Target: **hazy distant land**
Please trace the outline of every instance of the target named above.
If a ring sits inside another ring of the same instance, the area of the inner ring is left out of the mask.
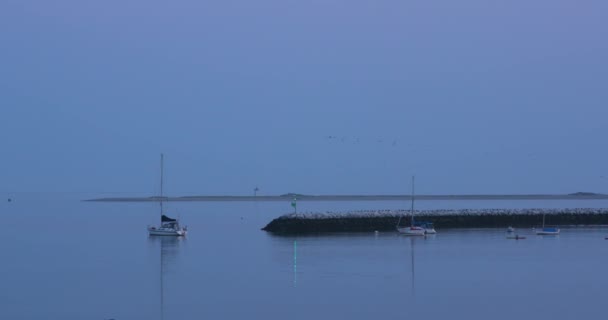
[[[161,200],[174,202],[181,201],[220,201],[224,202],[235,201],[290,201],[295,198],[299,201],[398,201],[411,200],[411,195],[307,195],[288,193],[290,194],[278,195],[240,196],[223,195],[211,196],[200,195],[200,196],[158,197],[160,196],[142,197],[112,197],[89,199],[84,201],[113,202],[152,202]],[[608,195],[588,192],[577,192],[569,194],[536,194],[488,195],[479,194],[463,195],[415,195],[415,200],[604,200],[608,199]]]

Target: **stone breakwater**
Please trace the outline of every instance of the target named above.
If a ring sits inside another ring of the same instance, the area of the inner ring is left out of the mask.
[[[543,214],[547,225],[573,226],[592,225],[608,225],[608,209],[580,208],[571,208],[567,209],[473,209],[451,210],[425,210],[415,211],[415,221],[426,221],[434,223],[436,229],[459,228],[504,228],[508,226],[519,227],[533,227],[541,225]],[[362,210],[362,211],[311,213],[286,214],[275,219],[261,229],[269,232],[290,234],[336,232],[357,232],[394,231],[399,218],[402,217],[402,225],[409,225],[410,211],[400,210]]]

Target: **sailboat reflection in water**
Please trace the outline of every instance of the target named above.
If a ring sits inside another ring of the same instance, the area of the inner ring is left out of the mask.
[[[171,274],[171,266],[174,265],[176,258],[179,252],[179,246],[182,241],[185,241],[185,238],[177,237],[149,237],[149,242],[155,249],[158,243],[160,250],[160,277],[159,281],[160,293],[160,319],[164,320],[165,310],[165,276]]]
[[[411,280],[412,296],[415,296],[415,260],[414,249],[415,241],[419,239],[412,237],[410,238],[409,239],[410,245],[411,265]]]

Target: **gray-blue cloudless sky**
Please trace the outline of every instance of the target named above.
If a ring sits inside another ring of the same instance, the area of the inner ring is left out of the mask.
[[[608,106],[608,1],[541,0],[515,1],[480,0],[394,1],[281,0],[163,1],[4,0],[0,4],[0,134],[1,148],[0,191],[131,192],[154,193],[158,188],[158,162],[161,151],[166,155],[167,187],[169,194],[250,194],[256,185],[262,194],[293,192],[316,194],[392,194],[409,192],[409,176],[416,174],[418,192],[427,194],[494,193],[561,193],[579,191],[608,192],[608,156],[606,147]]]

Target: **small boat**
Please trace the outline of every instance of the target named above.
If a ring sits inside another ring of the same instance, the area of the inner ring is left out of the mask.
[[[512,227],[510,226],[508,227],[506,232],[509,233],[514,233],[515,231],[516,230]]]
[[[401,227],[400,225],[401,217],[400,217],[396,227],[397,231],[402,234],[412,236],[425,236],[426,232],[425,228],[417,225],[414,220],[414,178],[412,175],[412,188],[411,211],[411,222],[409,227]]]
[[[437,233],[434,227],[433,223],[429,222],[426,222],[423,226],[424,229],[426,234],[435,234]]]
[[[425,231],[426,234],[435,234],[437,233],[436,230],[435,230],[432,222],[420,221],[416,223],[416,226],[422,227]]]
[[[152,226],[148,226],[147,230],[150,236],[185,236],[187,232],[187,228],[180,226],[178,219],[174,219],[169,217],[164,214],[163,205],[163,163],[164,157],[161,153],[161,184],[159,202],[160,200],[160,205],[161,223],[159,227]]]
[[[545,214],[543,214],[543,220],[542,227],[540,230],[536,230],[536,234],[539,235],[559,235],[560,233],[560,229],[557,227],[545,227]]]

